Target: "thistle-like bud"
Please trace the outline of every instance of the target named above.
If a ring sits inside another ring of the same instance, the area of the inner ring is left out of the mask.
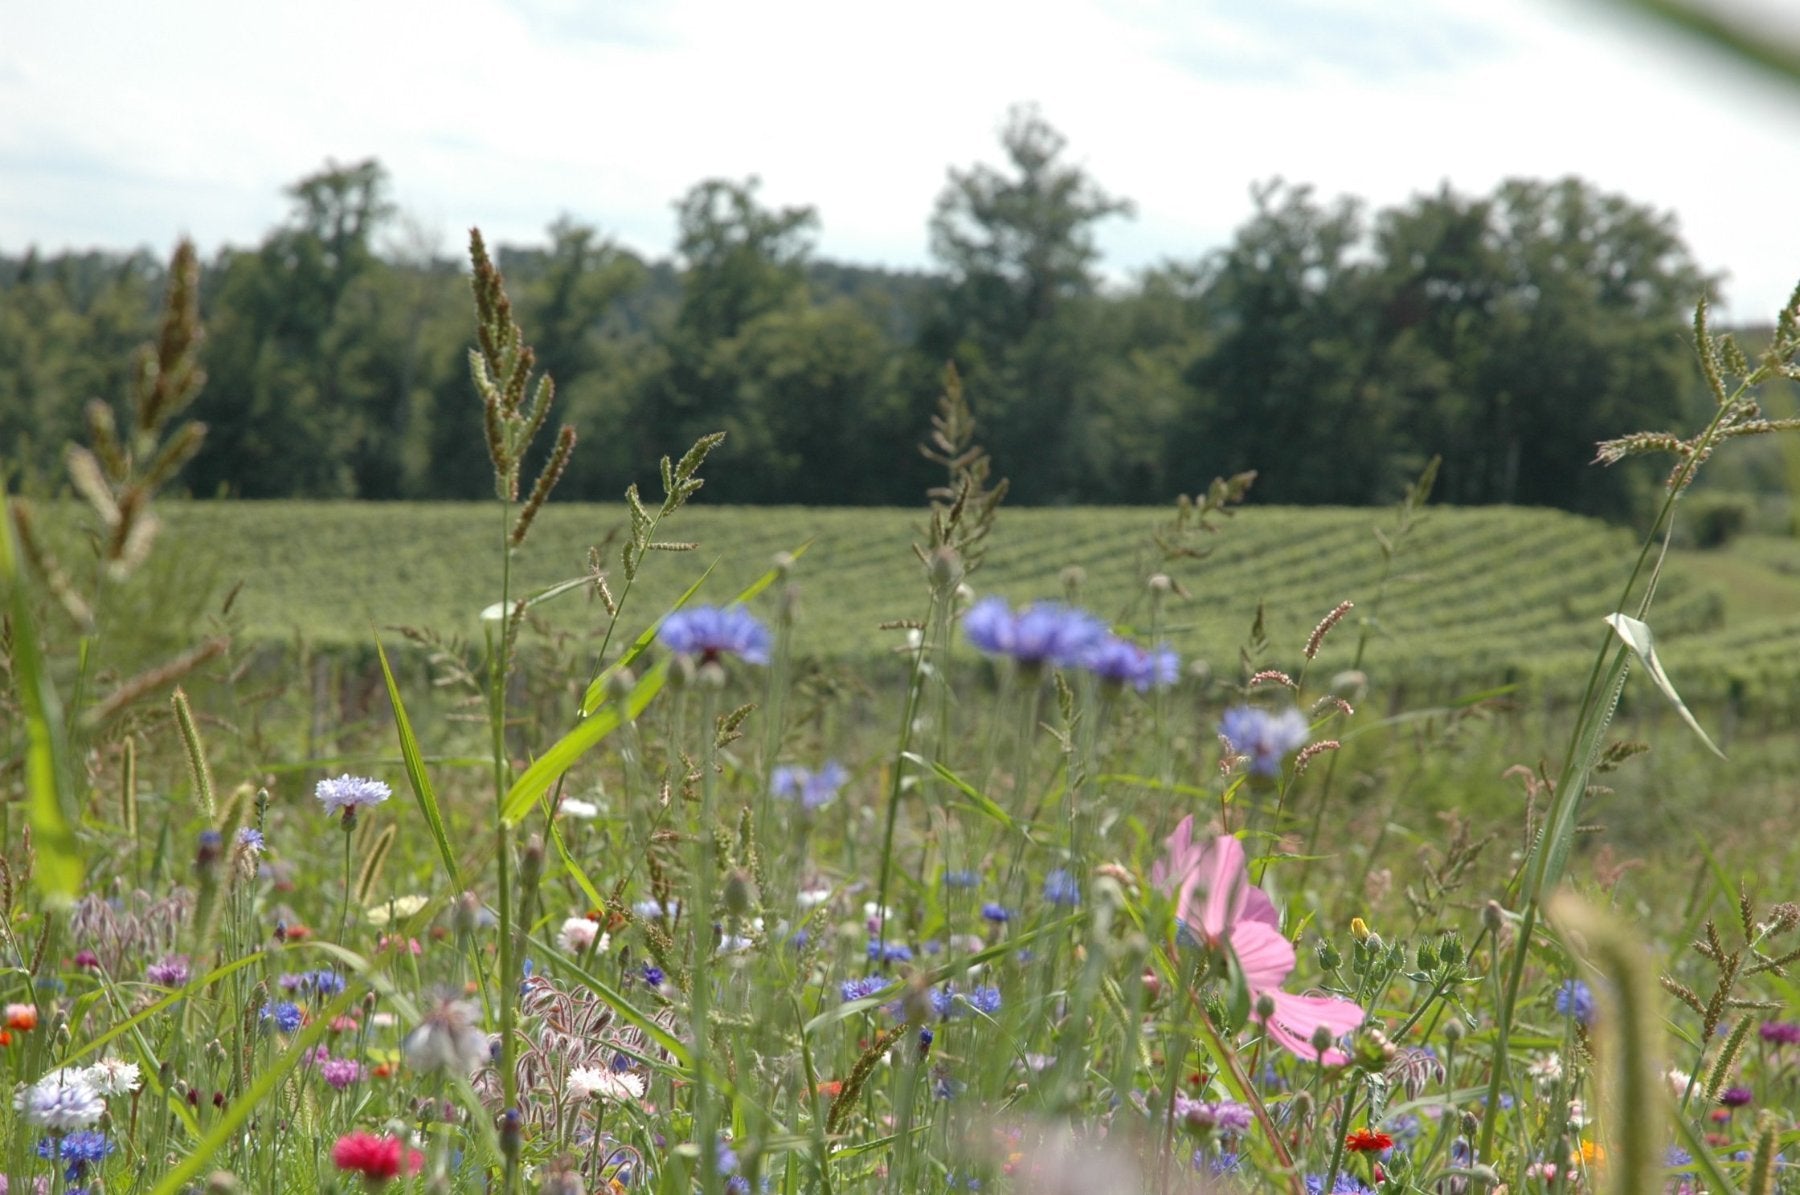
[[[453,927],[458,935],[472,935],[479,926],[482,907],[481,902],[473,891],[465,891],[457,901],[452,916]]]
[[[635,675],[629,668],[621,667],[608,674],[604,686],[604,691],[608,699],[615,701],[621,701],[630,694],[638,681]]]
[[[1335,1039],[1330,1029],[1324,1025],[1317,1025],[1310,1036],[1310,1043],[1315,1052],[1321,1055],[1332,1048]]]
[[[1444,1024],[1443,1035],[1447,1044],[1454,1046],[1461,1041],[1465,1033],[1465,1027],[1460,1019],[1453,1017]]]
[[[229,1171],[219,1170],[209,1175],[203,1189],[206,1195],[237,1195],[243,1189],[237,1177]]]
[[[541,834],[534,832],[529,837],[522,853],[519,881],[520,890],[525,893],[530,893],[535,891],[542,876],[545,857],[545,845]]]
[[[945,590],[953,590],[961,581],[964,574],[964,568],[960,555],[952,548],[946,545],[934,549],[929,558],[928,567],[930,579],[934,589]]]
[[[735,918],[743,918],[750,914],[757,901],[755,881],[749,872],[741,868],[735,868],[726,876],[721,895],[721,904],[727,914]]]
[[[1496,935],[1500,933],[1506,922],[1506,917],[1504,909],[1497,901],[1490,900],[1483,906],[1482,915],[1482,922],[1485,929]]]

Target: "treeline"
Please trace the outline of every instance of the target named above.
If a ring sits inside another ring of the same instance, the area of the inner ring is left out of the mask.
[[[999,470],[1013,478],[1016,502],[1152,503],[1221,475],[1255,467],[1261,501],[1338,505],[1388,501],[1433,453],[1443,455],[1438,494],[1449,502],[1547,505],[1613,517],[1628,516],[1655,472],[1590,468],[1596,441],[1630,430],[1680,425],[1699,397],[1681,329],[1710,281],[1691,259],[1670,217],[1577,180],[1508,182],[1486,197],[1441,192],[1378,212],[1277,181],[1255,189],[1255,212],[1221,251],[1148,270],[1124,288],[1103,283],[1094,229],[1132,211],[1066,157],[1064,139],[1031,110],[1018,110],[1002,137],[1004,163],[951,171],[928,222],[936,272],[904,274],[817,261],[815,211],[764,205],[754,182],[703,181],[678,201],[674,261],[647,261],[572,219],[551,225],[547,245],[498,250],[519,321],[557,385],[559,415],[582,436],[559,497],[607,500],[705,431],[730,433],[709,470],[709,498],[742,503],[910,504],[936,476],[915,450],[949,361],[956,364]],[[254,250],[224,249],[203,278],[207,384],[195,411],[211,431],[183,480],[200,497],[476,498],[492,486],[466,359],[473,323],[463,260],[410,245],[380,164],[327,167],[291,187],[292,215]],[[148,335],[164,277],[150,254],[36,256],[0,258],[0,448],[14,486],[55,487],[64,442],[80,438],[83,404],[124,394],[131,350]]]

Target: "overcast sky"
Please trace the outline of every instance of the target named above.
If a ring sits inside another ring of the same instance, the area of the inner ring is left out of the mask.
[[[1574,174],[1677,216],[1701,265],[1724,273],[1733,317],[1767,320],[1800,279],[1800,89],[1786,89],[1659,31],[1580,0],[917,0],[902,5],[833,0],[307,0],[164,0],[14,5],[0,40],[0,250],[168,246],[186,232],[206,246],[253,245],[288,212],[281,188],[325,164],[378,157],[392,175],[395,199],[440,252],[457,253],[471,223],[495,241],[541,242],[546,224],[566,212],[650,256],[668,255],[674,242],[673,200],[701,178],[761,175],[765,202],[817,207],[820,256],[870,264],[929,266],[926,220],[949,167],[1001,159],[997,136],[1010,104],[1034,101],[1103,188],[1137,203],[1137,217],[1103,229],[1107,269],[1117,277],[1168,258],[1191,259],[1223,244],[1251,212],[1250,184],[1276,176],[1386,206],[1443,184],[1478,195],[1506,177]],[[1781,11],[1784,0],[1734,0]]]

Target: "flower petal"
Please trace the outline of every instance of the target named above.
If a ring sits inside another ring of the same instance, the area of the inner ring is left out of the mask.
[[[1266,991],[1279,995],[1278,989],[1295,967],[1296,953],[1292,944],[1275,929],[1261,922],[1241,921],[1232,930],[1230,941],[1232,952],[1237,959],[1253,999]]]

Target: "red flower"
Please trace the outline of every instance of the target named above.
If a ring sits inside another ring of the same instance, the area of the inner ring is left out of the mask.
[[[1390,1149],[1394,1143],[1390,1135],[1374,1130],[1365,1128],[1354,1131],[1347,1135],[1345,1144],[1348,1149],[1354,1152],[1364,1152],[1377,1153]]]
[[[341,1170],[360,1173],[371,1186],[379,1185],[403,1173],[412,1174],[420,1168],[424,1159],[420,1151],[408,1149],[398,1138],[376,1136],[359,1130],[339,1137],[332,1154],[334,1164]]]
[[[36,1028],[38,1024],[38,1013],[35,1005],[19,1003],[5,1005],[5,1028],[9,1030],[26,1031]]]

